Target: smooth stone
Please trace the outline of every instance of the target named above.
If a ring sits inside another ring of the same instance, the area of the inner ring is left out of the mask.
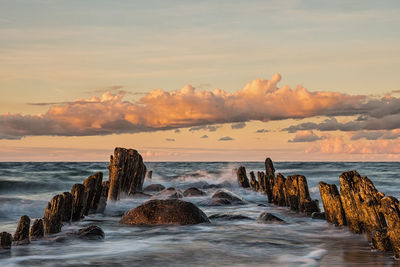
[[[209,219],[214,220],[230,220],[228,221],[235,220],[253,220],[249,217],[241,215],[229,214],[213,214],[209,216]]]
[[[210,222],[208,218],[202,210],[192,203],[178,199],[155,199],[146,202],[133,209],[126,212],[120,221],[121,224],[136,225],[187,225],[203,223],[208,223]]]
[[[285,223],[285,221],[276,216],[272,214],[267,212],[264,212],[260,214],[257,220],[258,223]]]
[[[86,227],[78,230],[77,232],[73,232],[72,235],[74,235],[78,237],[79,238],[89,240],[97,240],[104,239],[104,237],[105,235],[103,230],[99,227],[95,225],[91,225],[91,226]]]
[[[152,184],[147,186],[146,186],[143,191],[154,191],[158,192],[164,190],[165,188],[166,187],[161,184]]]
[[[187,197],[198,196],[202,196],[206,195],[206,193],[195,187],[192,187],[187,189],[183,192],[183,194],[186,198]]]

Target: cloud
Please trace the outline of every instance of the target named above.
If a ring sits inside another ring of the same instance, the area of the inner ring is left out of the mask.
[[[204,139],[208,138],[208,135],[204,135],[202,136],[200,137]]]
[[[398,129],[390,131],[365,131],[357,132],[351,136],[351,140],[358,140],[362,139],[371,140],[376,140],[380,139],[387,140],[391,140],[395,139],[400,138],[400,130]]]
[[[176,140],[172,138],[166,138],[165,140],[169,142],[173,142]]]
[[[231,125],[231,128],[234,129],[241,129],[246,127],[246,123],[244,122],[238,122],[240,123],[235,123]]]
[[[323,136],[320,137],[316,135],[313,131],[300,131],[298,132],[297,132],[295,137],[291,140],[289,140],[287,141],[292,143],[296,142],[313,142],[324,139],[326,138]]]
[[[360,116],[355,120],[347,122],[340,122],[335,118],[330,118],[320,123],[308,122],[290,126],[281,131],[288,131],[289,133],[293,133],[302,130],[308,130],[331,131],[349,131],[372,130],[389,130],[396,129],[400,128],[400,113],[398,114],[392,114],[377,118],[369,116]]]
[[[180,133],[181,132],[180,129],[175,129],[174,132],[176,133]]]
[[[25,136],[50,135],[65,136],[79,136],[102,135],[176,129],[190,126],[190,131],[204,130],[215,131],[219,128],[216,124],[229,123],[242,123],[253,120],[266,122],[272,120],[296,119],[307,118],[317,116],[361,115],[365,117],[365,121],[356,121],[349,124],[336,123],[337,127],[348,127],[353,130],[363,124],[365,129],[392,129],[399,128],[400,120],[400,99],[389,95],[380,99],[372,98],[362,95],[353,95],[322,91],[311,92],[301,86],[292,89],[288,86],[278,87],[277,85],[281,78],[280,74],[274,74],[270,80],[256,79],[245,85],[243,89],[233,93],[217,89],[211,91],[197,90],[189,84],[176,91],[153,90],[134,102],[123,99],[126,92],[121,91],[117,93],[106,92],[102,96],[76,100],[71,102],[53,103],[46,113],[34,115],[8,114],[0,115],[0,139],[18,139]],[[313,125],[300,130],[316,130],[320,125]]]
[[[312,147],[307,149],[305,153],[312,153],[335,154],[383,154],[396,155],[400,154],[400,139],[394,140],[369,140],[357,141],[349,143],[345,142],[342,136],[329,136],[329,137],[319,142]]]
[[[230,141],[235,140],[233,138],[229,136],[224,136],[226,137],[222,137],[217,141]]]
[[[259,129],[255,132],[258,133],[266,133],[270,131],[266,129],[265,129]]]
[[[188,130],[190,131],[193,132],[191,131],[207,130],[211,132],[215,132],[217,129],[222,127],[223,126],[215,125],[206,125],[202,126],[198,126],[192,127]]]

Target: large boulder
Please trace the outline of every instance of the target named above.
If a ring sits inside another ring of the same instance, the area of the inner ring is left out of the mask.
[[[186,225],[204,223],[208,223],[209,221],[207,216],[197,206],[190,202],[183,201],[178,199],[154,199],[146,202],[133,209],[126,212],[120,221],[121,224],[136,225]]]

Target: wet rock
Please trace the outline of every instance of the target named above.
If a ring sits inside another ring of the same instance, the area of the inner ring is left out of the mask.
[[[110,157],[110,162],[108,167],[109,171],[109,177],[110,185],[108,199],[113,201],[120,200],[120,193],[128,194],[132,194],[135,192],[141,192],[143,189],[143,184],[146,173],[146,167],[143,162],[142,156],[134,149],[128,149],[117,147],[114,151],[114,155]]]
[[[222,204],[223,203],[226,205],[225,203],[240,205],[246,204],[245,203],[244,199],[237,195],[225,189],[219,189],[212,195],[211,199]]]
[[[312,212],[319,212],[318,201],[312,201],[309,193],[307,181],[306,177],[302,175],[291,175],[293,176],[288,176],[285,182],[285,187],[284,185],[285,190],[286,196],[285,195],[287,205],[293,210],[303,212],[310,216]]]
[[[229,214],[213,214],[208,217],[211,220],[230,220],[228,221],[237,220],[253,220],[249,217],[241,215]]]
[[[319,188],[324,209],[325,213],[326,220],[338,226],[346,225],[346,219],[344,211],[342,206],[341,199],[339,193],[335,184],[327,184],[323,182],[319,182]]]
[[[381,199],[382,212],[387,223],[387,235],[391,243],[393,249],[394,255],[396,259],[400,259],[400,211],[399,202],[395,197],[388,196]]]
[[[308,201],[308,200],[303,203],[304,208],[304,212],[307,216],[311,216],[313,212],[320,212],[319,203],[320,202],[316,199],[314,200],[312,200]]]
[[[140,225],[183,225],[203,223],[209,222],[207,216],[197,206],[192,203],[177,199],[157,200],[151,200],[144,203],[137,207],[126,212],[120,221],[121,224]]]
[[[161,191],[165,189],[165,186],[164,186],[160,184],[153,184],[146,186],[143,191],[146,191],[157,192]]]
[[[244,188],[248,188],[250,187],[249,180],[248,180],[245,167],[242,166],[238,168],[237,173],[237,177],[239,185]]]
[[[273,204],[280,206],[287,206],[286,195],[285,181],[286,181],[285,177],[281,174],[279,173],[275,179],[274,178],[274,183],[272,191]]]
[[[150,170],[146,172],[146,178],[151,179],[152,179],[152,175],[153,171],[151,170]]]
[[[168,188],[163,190],[153,196],[153,198],[162,199],[170,199],[179,198],[183,198],[183,193],[178,189],[172,188],[174,187],[170,187]]]
[[[84,211],[84,215],[92,214],[96,212],[97,210],[102,191],[102,185],[103,173],[101,172],[94,173],[96,174],[90,176],[84,180],[83,184],[87,193],[87,202]]]
[[[61,231],[62,223],[62,217],[64,213],[64,199],[62,195],[57,195],[52,198],[51,202],[49,202],[47,206],[44,214],[43,221],[44,233],[47,234],[53,234],[57,233]]]
[[[205,185],[201,188],[204,189],[216,189],[223,188],[224,186],[220,184],[209,184]]]
[[[43,221],[42,219],[36,219],[33,223],[31,227],[29,235],[31,240],[35,240],[38,239],[43,238],[44,234],[44,230]]]
[[[311,214],[311,218],[314,219],[318,219],[325,220],[325,212],[314,212]]]
[[[232,205],[232,202],[230,200],[222,198],[218,198],[214,199],[207,199],[199,202],[198,205],[203,206],[221,206]]]
[[[258,223],[284,223],[286,222],[282,219],[278,217],[273,214],[266,212],[264,212],[260,214],[257,220]]]
[[[29,239],[30,219],[27,215],[23,215],[20,219],[17,228],[13,237],[14,244],[17,245],[21,245],[28,244],[30,243]]]
[[[87,201],[87,193],[84,185],[80,184],[75,184],[72,186],[71,193],[74,198],[72,209],[72,221],[77,221],[83,218],[85,207],[86,209]]]
[[[4,232],[0,232],[0,249],[10,249],[12,245],[12,235],[10,233]]]
[[[183,196],[187,197],[191,197],[202,196],[206,195],[206,193],[195,187],[192,187],[187,189],[183,192]]]
[[[250,184],[252,189],[256,191],[259,191],[260,187],[259,183],[258,182],[255,177],[255,175],[253,171],[251,171],[250,174]]]
[[[97,212],[98,213],[104,213],[107,203],[107,202],[109,187],[110,186],[109,181],[104,181],[102,184],[102,189],[101,194],[98,205]]]
[[[129,198],[149,198],[153,196],[150,194],[145,193],[141,192],[134,192],[133,194],[129,194]]]
[[[104,237],[105,235],[103,230],[99,227],[95,225],[92,225],[81,229],[76,232],[72,233],[79,238],[89,240],[97,240],[104,239]]]
[[[64,199],[64,207],[63,212],[64,210],[62,217],[62,221],[66,222],[70,222],[72,217],[72,211],[73,207],[74,197],[70,192],[64,192],[62,195]]]

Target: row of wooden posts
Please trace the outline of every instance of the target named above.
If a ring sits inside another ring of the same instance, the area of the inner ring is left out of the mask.
[[[96,213],[103,213],[106,206],[107,200],[115,201],[119,200],[120,195],[128,195],[142,190],[146,169],[141,156],[136,150],[116,147],[114,151],[114,155],[111,155],[109,166],[109,181],[103,181],[103,173],[99,172],[86,178],[82,184],[77,183],[72,186],[71,191],[55,195],[47,205],[43,218],[36,219],[30,227],[31,220],[27,215],[23,215],[20,220],[14,235],[4,232],[0,233],[0,248],[11,248],[11,244],[18,245],[30,243],[30,240],[34,240],[42,238],[46,235],[55,234],[61,232],[62,227],[65,223],[69,223],[81,220],[85,216]]]
[[[399,201],[392,196],[388,196],[377,190],[369,178],[360,176],[356,171],[350,171],[342,173],[339,178],[340,182],[340,194],[335,184],[327,184],[323,182],[319,182],[319,188],[324,210],[324,216],[320,212],[318,200],[311,200],[308,188],[306,177],[299,175],[294,175],[286,177],[279,173],[275,176],[275,170],[271,158],[265,159],[265,166],[266,172],[258,172],[256,180],[254,172],[250,172],[250,183],[247,177],[245,168],[243,166],[237,169],[238,184],[245,188],[250,188],[256,191],[264,192],[268,197],[269,202],[279,206],[288,206],[293,210],[305,213],[320,218],[324,218],[329,222],[339,226],[348,226],[352,232],[366,235],[371,245],[371,248],[380,251],[393,251],[395,259],[400,259],[400,208]]]

